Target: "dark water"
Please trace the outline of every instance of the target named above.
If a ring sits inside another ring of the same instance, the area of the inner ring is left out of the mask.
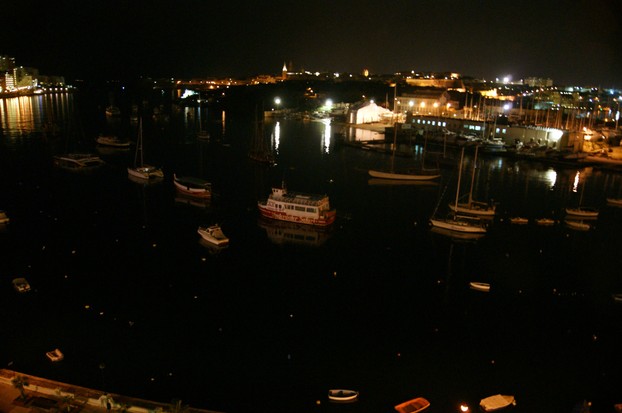
[[[65,151],[96,150],[93,137],[104,131],[135,140],[136,125],[125,115],[115,122],[104,119],[105,97],[61,95],[2,101],[0,209],[7,210],[12,222],[0,234],[0,332],[0,365],[14,370],[97,389],[166,402],[176,398],[196,407],[231,412],[386,412],[407,399],[422,395],[432,402],[429,412],[457,411],[461,402],[476,410],[479,399],[498,393],[516,395],[516,412],[569,412],[584,399],[594,402],[592,411],[608,412],[622,400],[621,304],[614,302],[610,294],[622,292],[621,253],[622,209],[606,206],[605,197],[622,195],[621,175],[584,168],[576,185],[576,170],[489,156],[480,157],[474,194],[477,199],[494,199],[500,212],[483,239],[465,242],[430,232],[426,222],[436,209],[442,214],[455,195],[456,173],[446,168],[438,185],[377,185],[367,177],[367,169],[387,164],[385,155],[336,144],[334,135],[341,127],[320,122],[272,121],[265,125],[279,162],[273,169],[254,164],[245,157],[253,137],[253,122],[204,108],[163,108],[153,113],[154,101],[139,102],[144,115],[146,160],[163,167],[167,178],[159,184],[145,186],[129,181],[126,171],[134,152],[100,154],[108,165],[90,174],[72,174],[51,167],[51,155]],[[338,222],[328,232],[282,227],[259,220],[255,203],[284,179],[292,191],[327,193],[338,212]],[[576,232],[560,224],[550,227],[509,225],[509,216],[563,218],[563,208],[581,202],[601,209],[591,231]],[[209,206],[196,206],[178,198],[171,182],[173,172],[210,179],[216,193]],[[199,243],[197,226],[219,222],[232,244],[219,254]],[[346,405],[330,404],[325,396],[329,388],[351,388],[361,391],[360,401]],[[11,287],[12,278],[26,276],[34,291],[18,295]],[[65,353],[65,360],[53,365],[43,353],[57,347]],[[469,290],[469,280],[490,282],[490,294]],[[212,136],[211,143],[195,140],[199,120]],[[471,177],[465,174],[462,193],[467,192]]]

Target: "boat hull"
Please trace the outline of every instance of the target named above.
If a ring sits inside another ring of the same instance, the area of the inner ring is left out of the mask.
[[[449,207],[452,211],[457,213],[473,215],[491,217],[495,216],[495,207],[477,206],[473,206],[475,205],[470,206],[467,204],[457,204],[457,208],[455,204],[450,204]]]
[[[440,177],[440,175],[414,174],[405,174],[386,172],[375,170],[368,170],[369,175],[375,178],[388,179],[395,180],[418,181],[427,181],[436,179]]]
[[[332,211],[325,212],[323,216],[317,217],[308,217],[295,215],[280,211],[276,211],[269,208],[264,204],[259,203],[258,206],[261,216],[265,217],[265,218],[307,225],[318,226],[323,227],[331,225],[336,220],[336,213]]]
[[[453,231],[469,233],[477,234],[481,234],[486,233],[486,229],[484,227],[477,225],[472,225],[470,224],[452,220],[447,220],[431,219],[430,224],[434,227],[445,229]]]
[[[328,395],[329,400],[336,402],[351,402],[357,400],[359,394],[356,390],[337,389],[329,390]]]
[[[144,167],[128,168],[127,170],[129,175],[139,179],[148,180],[160,178],[163,178],[163,172],[159,169],[154,167],[148,166],[142,166]]]
[[[209,243],[219,247],[225,246],[229,244],[229,239],[223,234],[221,228],[216,226],[210,227],[199,227],[197,231],[198,234],[201,235],[202,239]]]
[[[424,410],[430,406],[430,402],[426,399],[422,397],[417,398],[413,399],[394,406],[395,410],[400,413],[416,413]]]

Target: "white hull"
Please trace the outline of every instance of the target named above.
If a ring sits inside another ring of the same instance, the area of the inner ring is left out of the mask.
[[[495,213],[495,208],[490,206],[482,205],[474,203],[470,205],[466,203],[459,203],[456,208],[456,204],[450,204],[449,207],[453,212],[479,216],[494,217]]]
[[[566,213],[569,215],[577,217],[588,218],[597,218],[599,214],[599,212],[595,210],[583,208],[566,208]]]
[[[426,181],[433,180],[440,177],[440,175],[414,174],[402,174],[398,173],[386,172],[374,170],[368,170],[369,175],[375,178],[388,179],[394,180],[417,181]]]
[[[622,199],[618,198],[619,199],[613,198],[607,198],[607,202],[609,205],[618,206],[622,206]]]
[[[353,401],[357,399],[359,394],[357,391],[352,390],[336,389],[332,389],[334,390],[329,390],[328,395],[329,400],[339,402],[344,402]]]
[[[229,244],[229,240],[224,234],[219,226],[215,225],[208,227],[198,227],[197,233],[206,241],[216,246],[224,246]]]
[[[272,193],[267,200],[258,202],[258,208],[262,216],[266,218],[273,219],[301,224],[325,227],[330,225],[336,220],[336,211],[330,208],[328,196],[324,195],[319,195],[299,193],[288,193],[285,188],[273,188]]]
[[[470,224],[466,222],[458,220],[446,219],[430,219],[430,224],[434,227],[460,232],[471,233],[477,234],[478,233],[486,233],[486,230],[483,226],[479,225]]]

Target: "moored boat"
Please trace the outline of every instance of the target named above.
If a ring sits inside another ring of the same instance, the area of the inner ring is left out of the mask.
[[[377,178],[393,180],[416,181],[430,181],[439,178],[441,174],[425,174],[419,173],[397,172],[374,170],[368,170],[368,174],[372,177]]]
[[[471,289],[484,292],[489,292],[491,287],[490,284],[482,282],[474,281],[473,281],[469,283]]]
[[[509,219],[512,224],[523,225],[528,224],[529,221],[528,218],[520,217],[513,217]]]
[[[535,220],[536,224],[542,226],[551,226],[555,224],[556,222],[556,221],[550,218],[539,218]]]
[[[614,206],[622,206],[622,198],[608,198],[606,199],[608,204]]]
[[[579,207],[577,208],[566,208],[566,211],[567,215],[575,217],[588,218],[597,218],[599,214],[598,210],[594,208],[583,207]]]
[[[216,224],[208,227],[199,227],[197,231],[200,236],[206,241],[217,246],[224,246],[229,244],[229,238],[225,236],[220,226]]]
[[[31,286],[30,285],[26,279],[22,277],[18,278],[14,278],[12,282],[14,287],[16,291],[22,293],[27,292],[31,290]]]
[[[134,166],[127,168],[128,176],[136,178],[140,180],[148,180],[163,178],[164,174],[160,168],[145,164],[143,159],[142,128],[142,117],[139,122],[139,129],[134,162]]]
[[[328,396],[329,400],[339,402],[347,402],[354,401],[359,397],[359,392],[354,390],[342,389],[332,389],[328,391]]]
[[[424,410],[430,406],[430,402],[426,399],[422,397],[417,397],[417,398],[409,400],[393,407],[399,413],[416,413]]]
[[[64,359],[64,354],[57,348],[51,351],[47,352],[46,351],[46,356],[52,361],[57,362],[55,361],[60,361]]]
[[[4,210],[0,210],[0,224],[6,224],[10,222],[10,219]]]
[[[71,171],[85,171],[94,169],[104,165],[105,163],[101,158],[95,155],[87,153],[70,153],[53,156],[53,161],[54,165],[60,168]]]
[[[174,184],[177,190],[182,193],[188,196],[199,198],[211,198],[211,183],[203,179],[189,176],[185,176],[179,177],[174,173]]]
[[[272,187],[272,192],[266,200],[258,202],[258,207],[261,214],[266,218],[318,226],[327,226],[332,224],[336,218],[336,211],[330,208],[329,199],[328,195],[322,195],[288,192],[283,184],[281,188]]]
[[[516,403],[514,396],[510,395],[504,395],[498,394],[482,399],[480,402],[480,407],[485,411],[493,411],[497,410],[502,409],[511,405],[515,405]]]
[[[101,135],[96,138],[97,144],[107,146],[126,149],[130,147],[130,141],[121,141],[118,137],[110,135]]]

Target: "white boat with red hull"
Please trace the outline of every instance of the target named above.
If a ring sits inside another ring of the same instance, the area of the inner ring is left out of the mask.
[[[327,195],[322,195],[288,192],[284,185],[280,188],[272,188],[272,192],[266,200],[258,202],[258,207],[262,216],[266,218],[324,227],[332,224],[336,218],[336,211],[330,208],[329,199]]]

